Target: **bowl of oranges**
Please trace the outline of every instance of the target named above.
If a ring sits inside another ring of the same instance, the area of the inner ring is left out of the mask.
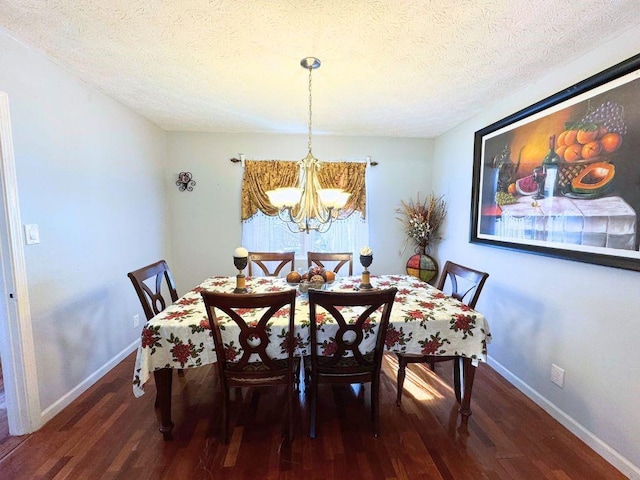
[[[286,281],[291,285],[296,285],[299,291],[304,294],[308,292],[309,289],[326,289],[328,285],[334,282],[336,277],[335,272],[316,266],[311,268],[307,271],[302,273],[295,271],[290,272],[286,277]]]

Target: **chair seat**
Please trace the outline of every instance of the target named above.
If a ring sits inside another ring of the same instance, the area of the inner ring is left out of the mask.
[[[454,359],[458,357],[455,355],[443,356],[416,354],[408,353],[396,352],[396,356],[399,358],[401,357],[406,358],[408,362],[422,362],[427,361],[432,362],[436,362]]]
[[[278,359],[273,361],[275,362],[277,369],[271,369],[263,362],[248,362],[243,368],[237,369],[230,367],[227,371],[226,375],[228,379],[237,382],[252,384],[275,382],[281,381],[285,384],[288,373],[288,363],[287,359]],[[294,372],[299,368],[300,358],[294,357]],[[264,377],[266,372],[270,373],[269,377]],[[242,379],[236,376],[240,373],[242,374]],[[251,376],[255,373],[255,377]]]
[[[331,364],[333,357],[324,357],[318,356],[318,364],[319,372],[323,373],[321,369],[324,367],[345,369],[343,368],[356,369],[363,372],[373,371],[374,367],[373,360],[374,362],[374,352],[370,352],[362,356],[370,366],[363,366],[353,356],[343,357],[338,360],[335,364]]]
[[[330,374],[332,369],[348,369],[349,374],[356,373],[366,373],[374,371],[374,352],[370,352],[362,356],[372,366],[364,366],[359,364],[354,356],[342,357],[334,364],[332,364],[333,358],[331,357],[324,357],[318,356],[317,360],[319,373],[324,374]],[[303,357],[306,371],[310,372],[311,358],[310,354]]]
[[[265,371],[270,370],[263,362],[248,362],[243,368],[239,369],[234,368],[231,364],[227,365],[230,371],[240,371],[248,373],[249,372],[261,372]],[[286,370],[288,363],[286,359],[280,359],[272,361],[276,364],[278,369]]]

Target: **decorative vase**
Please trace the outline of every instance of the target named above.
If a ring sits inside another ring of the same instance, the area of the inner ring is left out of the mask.
[[[407,274],[415,277],[427,283],[434,284],[437,278],[439,269],[437,261],[427,253],[429,250],[429,245],[424,246],[418,246],[416,249],[416,253],[409,258],[406,265]]]

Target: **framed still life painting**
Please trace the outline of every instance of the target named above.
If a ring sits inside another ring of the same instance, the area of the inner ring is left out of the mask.
[[[640,212],[640,54],[487,127],[475,133],[471,231],[471,242],[524,250],[535,253],[640,271],[638,224]]]

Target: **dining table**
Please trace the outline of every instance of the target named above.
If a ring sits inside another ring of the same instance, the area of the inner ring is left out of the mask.
[[[487,359],[487,345],[491,340],[489,325],[485,316],[452,297],[415,277],[407,275],[370,275],[370,284],[372,289],[398,288],[385,340],[385,351],[411,354],[455,356],[462,362],[461,397],[459,411],[465,420],[471,415],[470,402],[476,366]],[[171,407],[172,370],[206,366],[217,361],[209,320],[201,294],[202,290],[232,293],[236,285],[236,277],[215,276],[205,280],[146,323],[142,330],[135,363],[133,379],[133,393],[137,398],[143,395],[146,382],[154,375],[157,392],[157,406],[160,411],[160,430],[166,440],[171,439],[172,428]],[[249,293],[275,292],[294,288],[298,290],[295,306],[295,355],[303,357],[309,354],[309,310],[308,295],[299,291],[297,285],[287,283],[285,278],[271,277],[246,277],[246,286]],[[361,279],[358,275],[338,278],[322,287],[332,291],[352,292],[361,290]],[[286,355],[286,349],[281,348],[282,341],[274,337],[283,329],[271,328],[274,341],[271,353],[276,357]],[[287,315],[283,315],[272,320],[286,323]]]

